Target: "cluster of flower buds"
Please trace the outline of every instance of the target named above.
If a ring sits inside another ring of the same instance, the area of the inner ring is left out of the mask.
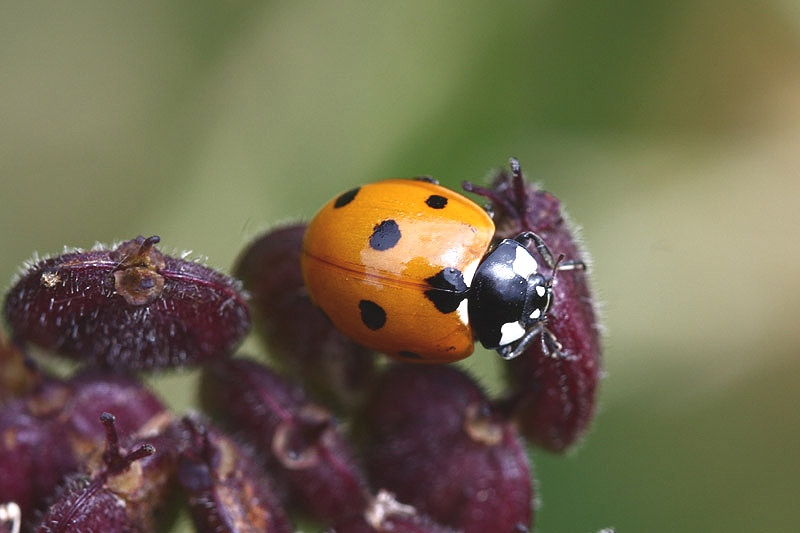
[[[557,357],[535,341],[518,359],[508,362],[507,391],[490,398],[472,376],[452,365],[381,364],[377,356],[337,331],[308,298],[299,267],[305,225],[299,224],[270,231],[245,249],[234,270],[244,285],[197,262],[161,254],[157,237],[131,239],[109,249],[75,250],[28,265],[6,295],[3,311],[10,335],[0,341],[0,532],[167,532],[182,505],[199,532],[291,532],[304,524],[311,530],[332,533],[520,533],[533,530],[535,497],[532,468],[524,447],[530,442],[556,452],[566,450],[584,433],[593,415],[600,364],[599,336],[585,273],[558,277],[547,325],[561,345]],[[525,183],[514,161],[511,173],[499,172],[490,190],[466,184],[465,188],[490,200],[500,238],[533,230],[559,252],[583,261],[555,197]],[[138,380],[134,372],[202,365],[201,412],[174,414]],[[256,329],[268,345],[275,367],[250,358],[231,357],[250,326],[251,306]],[[33,360],[33,348],[81,361],[83,368],[66,379],[50,375]]]
[[[167,433],[131,438],[127,447],[121,447],[113,415],[104,411],[99,418],[106,431],[105,447],[88,457],[78,473],[68,476],[55,493],[48,508],[34,530],[38,533],[58,533],[70,531],[155,531],[155,512],[165,500],[170,480],[174,477],[177,454],[175,439]]]
[[[77,375],[66,382],[52,378],[44,379],[34,392],[10,402],[0,413],[0,433],[5,436],[0,442],[0,478],[9,482],[0,484],[0,501],[7,502],[13,501],[21,507],[24,516],[30,516],[35,509],[40,509],[64,476],[78,470],[82,462],[104,443],[105,433],[98,420],[98,413],[115,412],[119,418],[117,425],[120,433],[127,436],[139,433],[157,433],[165,428],[169,421],[169,415],[161,402],[130,377],[102,374],[90,371]]]
[[[157,248],[158,237],[139,237],[109,249],[76,250],[28,265],[6,296],[3,309],[11,340],[0,339],[0,501],[5,516],[14,508],[18,516],[9,519],[12,527],[44,532],[145,532],[163,529],[156,512],[167,503],[169,490],[178,475],[179,458],[193,443],[165,405],[135,378],[134,371],[192,365],[230,356],[249,328],[249,307],[237,281],[195,262],[163,255]],[[83,362],[82,369],[65,380],[48,374],[27,353],[33,347]]]

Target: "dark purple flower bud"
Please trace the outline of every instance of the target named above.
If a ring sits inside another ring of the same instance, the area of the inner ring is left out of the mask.
[[[310,402],[300,388],[287,382],[263,365],[248,360],[232,359],[222,362],[206,373],[203,386],[203,399],[227,421],[236,428],[265,455],[271,472],[287,485],[291,497],[309,514],[324,521],[333,522],[361,512],[366,506],[368,492],[364,476],[356,462],[352,450],[339,431],[329,412],[321,406]]]
[[[164,428],[171,417],[161,402],[133,378],[116,375],[106,375],[93,372],[78,375],[66,383],[46,377],[36,391],[11,403],[0,413],[0,479],[13,481],[0,483],[0,501],[13,501],[20,505],[26,520],[30,519],[34,509],[41,508],[45,500],[60,483],[64,476],[77,470],[81,462],[105,440],[105,431],[97,422],[98,416],[106,411],[120,412],[117,427],[120,435],[127,436],[136,432],[151,433]]]
[[[305,225],[299,224],[273,230],[252,243],[240,257],[235,272],[252,296],[256,327],[265,339],[274,358],[291,373],[302,380],[308,388],[320,397],[341,406],[350,407],[358,403],[374,374],[374,357],[371,351],[355,343],[338,331],[321,311],[312,304],[305,289],[300,266],[300,256]]]
[[[535,342],[519,357],[507,363],[507,376],[512,388],[508,405],[515,411],[521,430],[534,442],[552,451],[564,451],[586,431],[594,415],[601,362],[600,333],[587,276],[583,269],[558,271],[553,283],[552,305],[545,324],[551,335],[543,334],[541,342]],[[582,253],[562,212],[559,200],[554,196],[524,181],[517,160],[511,159],[512,172],[499,171],[489,190],[466,183],[464,188],[486,197],[491,201],[494,212],[498,238],[509,238],[525,231],[531,231],[539,235],[554,255],[564,254],[565,261],[586,261],[587,257]],[[547,266],[547,262],[535,248],[531,246],[539,264]]]
[[[249,310],[236,282],[220,273],[198,263],[162,255],[155,246],[160,238],[153,236],[124,242],[113,250],[98,249],[68,253],[32,264],[6,296],[4,313],[16,341],[33,343],[43,348],[87,362],[93,366],[134,369],[159,368],[195,364],[230,355],[249,327]]]
[[[441,523],[467,532],[512,531],[518,525],[527,526],[531,523],[533,494],[530,469],[524,446],[511,424],[490,409],[487,399],[474,381],[452,366],[425,366],[403,364],[390,366],[376,385],[374,396],[369,399],[363,426],[367,436],[365,450],[369,475],[373,485],[394,492],[400,501],[407,503]]]
[[[183,418],[181,452],[178,469],[178,480],[187,496],[196,530],[201,533],[291,533],[293,530],[279,500],[275,495],[263,466],[257,463],[251,453],[197,415]]]
[[[59,416],[71,392],[67,385],[57,380],[47,379],[32,393],[9,403],[0,412],[0,490],[0,502],[14,502],[20,507],[24,520],[30,520],[34,510],[42,505],[45,499],[58,485],[65,474],[76,469],[78,464],[70,448],[69,443],[65,441]]]
[[[133,377],[120,374],[112,374],[95,371],[86,371],[71,378],[68,383],[73,391],[59,418],[63,421],[64,435],[68,438],[75,458],[84,457],[102,443],[105,437],[104,428],[96,422],[98,418],[103,412],[115,413],[115,429],[123,439],[135,434],[153,434],[164,430],[171,421],[172,416],[160,399]]]
[[[380,491],[362,515],[350,519],[333,527],[327,533],[456,533],[455,530],[439,525],[429,518],[418,513],[413,507],[397,502],[392,494],[385,491]]]
[[[94,455],[87,464],[84,472],[69,479],[61,489],[36,530],[40,533],[56,533],[79,532],[85,533],[116,532],[144,533],[154,531],[154,512],[164,500],[167,487],[177,463],[177,447],[173,437],[162,435],[134,440],[126,450],[121,447],[114,425],[114,416],[105,412],[100,418],[107,432],[105,450]]]

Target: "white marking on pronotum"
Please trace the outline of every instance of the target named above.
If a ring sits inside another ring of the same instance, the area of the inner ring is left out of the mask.
[[[512,269],[514,273],[526,279],[532,276],[536,273],[538,265],[536,261],[526,249],[520,245],[516,247],[516,253],[514,261],[512,265]]]
[[[500,345],[503,346],[507,345],[521,338],[525,333],[525,328],[517,321],[504,324],[501,327],[501,334]]]
[[[538,296],[543,298],[546,292],[546,291],[545,287],[541,285],[537,285],[535,289]]]
[[[530,318],[536,320],[537,320],[540,318],[541,314],[541,310],[538,308],[537,308],[531,313]]]

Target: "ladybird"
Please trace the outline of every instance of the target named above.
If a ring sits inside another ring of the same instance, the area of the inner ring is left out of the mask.
[[[507,359],[518,356],[539,333],[558,354],[560,346],[544,324],[552,302],[553,275],[540,274],[536,260],[527,247],[531,241],[553,271],[578,267],[578,262],[554,261],[545,243],[533,232],[522,233],[514,239],[505,239],[491,249],[496,227],[490,215],[475,202],[426,178],[412,179],[392,179],[364,185],[344,192],[322,207],[310,223],[304,235],[301,258],[303,276],[309,296],[339,330],[364,346],[408,362],[445,363],[463,359],[473,352],[475,338]]]

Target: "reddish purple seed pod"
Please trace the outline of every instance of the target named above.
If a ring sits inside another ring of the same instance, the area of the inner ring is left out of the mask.
[[[361,514],[331,528],[327,533],[457,533],[452,529],[438,524],[426,516],[419,513],[414,507],[400,503],[395,499],[393,494],[386,491],[379,491],[375,498],[371,501],[367,509]]]
[[[134,439],[127,448],[122,448],[115,428],[113,415],[104,412],[100,419],[106,431],[106,441],[105,450],[99,449],[87,463],[83,472],[70,478],[61,488],[36,529],[37,533],[56,533],[79,532],[89,533],[112,532],[143,533],[155,531],[155,511],[164,502],[169,482],[173,477],[177,461],[177,444],[172,435],[164,434],[141,439]]]
[[[373,486],[395,492],[399,501],[409,504],[443,524],[467,532],[511,532],[518,526],[527,527],[532,519],[533,493],[530,468],[523,443],[510,423],[490,410],[488,400],[475,382],[467,375],[451,366],[421,366],[403,364],[389,367],[375,387],[375,394],[370,398],[363,426],[368,436],[365,448],[368,472]]]
[[[249,328],[249,310],[236,282],[224,275],[198,263],[163,255],[155,246],[160,238],[153,236],[124,242],[113,250],[99,249],[68,253],[33,264],[6,295],[4,314],[16,341],[32,343],[60,354],[84,361],[95,367],[139,369],[161,368],[201,363],[231,354]]]
[[[65,474],[77,469],[78,463],[63,435],[62,426],[58,417],[71,392],[66,384],[56,380],[46,379],[35,391],[8,404],[0,412],[0,502],[15,502],[21,510],[23,518],[29,521],[35,509],[40,508],[46,498],[58,485]]]
[[[357,344],[338,331],[319,309],[313,305],[305,289],[300,266],[301,247],[306,225],[298,224],[273,230],[253,242],[242,254],[235,269],[235,275],[240,278],[252,296],[256,327],[266,341],[274,358],[319,397],[338,407],[352,407],[358,403],[374,375],[374,357],[371,351]]]
[[[85,456],[100,445],[105,437],[104,428],[96,422],[98,418],[103,412],[115,413],[115,429],[123,439],[135,434],[153,434],[163,431],[172,420],[172,415],[159,398],[133,377],[120,374],[109,374],[94,370],[89,370],[73,376],[68,383],[73,392],[59,417],[63,424],[64,435],[68,438],[74,457],[79,458]]]
[[[30,519],[35,509],[39,509],[60,483],[63,476],[77,470],[81,462],[105,440],[105,432],[96,419],[105,411],[120,413],[116,425],[118,433],[124,437],[139,432],[155,432],[166,426],[170,418],[168,411],[156,397],[133,378],[117,375],[105,375],[93,372],[76,375],[68,383],[46,377],[36,391],[11,403],[0,412],[0,479],[11,481],[0,483],[0,501],[14,501],[19,505],[26,520]]]
[[[562,346],[562,356],[543,349],[542,343],[534,342],[522,355],[506,363],[507,376],[511,387],[508,404],[515,412],[520,428],[532,441],[549,450],[559,452],[566,450],[584,433],[594,416],[601,365],[600,333],[587,276],[582,269],[558,272],[553,285],[553,303],[548,315],[546,326]],[[499,171],[489,190],[465,183],[465,189],[489,198],[494,209],[498,238],[510,238],[524,231],[533,231],[543,239],[554,255],[564,254],[566,260],[586,261],[563,215],[559,200],[551,194],[524,181],[517,160],[511,159],[512,172]],[[535,249],[530,249],[540,265],[547,265]]]
[[[268,469],[288,487],[290,496],[304,511],[314,517],[327,522],[334,522],[361,512],[366,507],[368,490],[364,476],[349,445],[341,434],[330,413],[325,408],[310,402],[300,388],[286,381],[264,366],[252,361],[240,359],[231,359],[221,362],[204,375],[203,398],[211,411],[216,411],[266,456]]]
[[[265,470],[245,448],[197,415],[185,417],[182,421],[181,452],[178,465],[178,480],[188,498],[189,506],[197,533],[289,533],[293,531],[282,505],[274,492]]]

